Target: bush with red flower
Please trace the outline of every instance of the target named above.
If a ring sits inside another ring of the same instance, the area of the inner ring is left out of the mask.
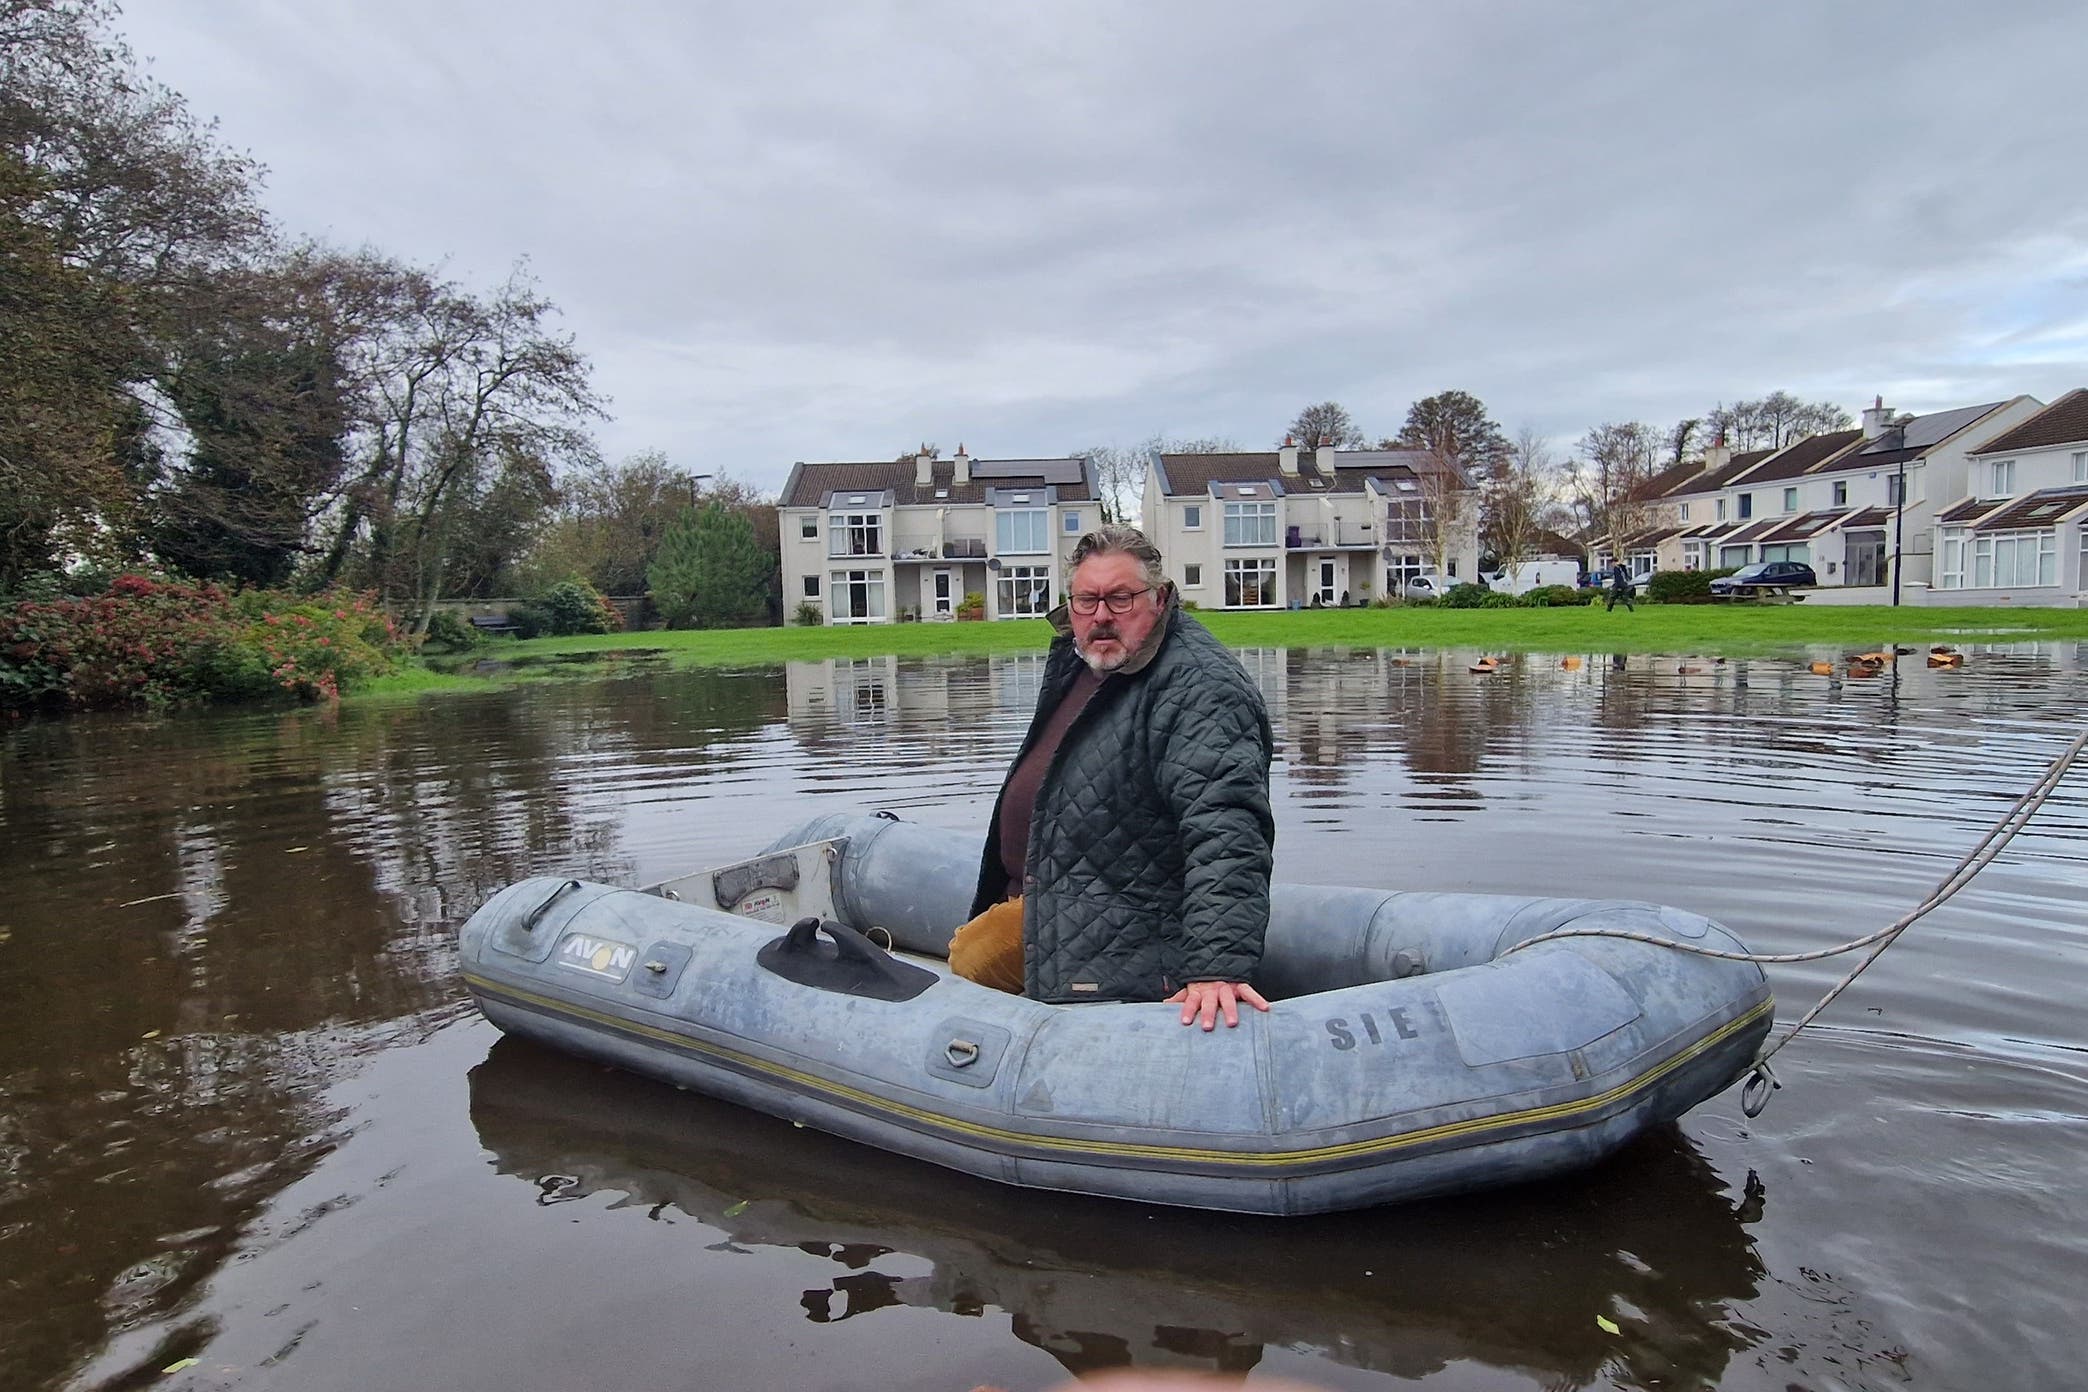
[[[103,594],[0,602],[0,709],[79,709],[121,706],[159,707],[202,700],[251,698],[282,690],[306,699],[331,699],[358,680],[390,670],[401,640],[387,617],[365,596],[342,594],[300,596],[278,591],[249,591],[235,596],[214,585],[185,583],[141,575],[122,575]]]

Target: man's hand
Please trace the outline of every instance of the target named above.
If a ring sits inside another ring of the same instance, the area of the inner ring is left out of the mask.
[[[1186,1026],[1200,1019],[1201,1027],[1206,1032],[1214,1029],[1217,1015],[1222,1011],[1227,1028],[1237,1027],[1239,1017],[1237,1002],[1243,1001],[1264,1012],[1270,1009],[1269,1003],[1251,986],[1243,982],[1198,982],[1189,985],[1167,998],[1165,1003],[1182,1003],[1181,1023]]]

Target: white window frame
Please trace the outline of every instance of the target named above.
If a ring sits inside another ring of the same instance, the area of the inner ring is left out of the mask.
[[[1727,500],[1722,497],[1715,500],[1715,510],[1714,521],[1723,522],[1727,520]]]
[[[1277,504],[1273,501],[1228,501],[1223,504],[1223,545],[1227,547],[1274,547],[1277,543]]]
[[[806,574],[803,578],[803,597],[807,599],[817,599],[820,595],[820,577],[816,572]]]
[[[829,517],[829,558],[883,555],[883,529],[881,512],[834,512]]]
[[[1963,589],[1965,580],[1966,529],[1959,527],[1940,529],[1937,562],[1937,588],[1942,589]]]
[[[1975,533],[1972,539],[1969,588],[2017,589],[2053,586],[2057,584],[2057,545],[2054,529],[2041,529]],[[2022,578],[2026,567],[2032,578]]]
[[[1041,617],[1050,612],[1052,577],[1049,565],[1017,565],[1002,568],[996,580],[997,614],[1002,617]]]
[[[1848,480],[1835,480],[1832,484],[1832,501],[1831,506],[1839,508],[1848,506]]]
[[[995,516],[996,555],[1024,555],[1049,554],[1051,547],[1047,510],[1039,507],[997,509]]]
[[[1406,582],[1426,572],[1428,558],[1418,553],[1401,553],[1387,559],[1387,595],[1397,597],[1403,593]]]
[[[1227,559],[1224,563],[1225,593],[1224,608],[1276,608],[1278,604],[1276,589],[1276,560],[1271,557],[1240,557]],[[1249,571],[1255,574],[1259,603],[1243,603],[1249,583]]]
[[[881,570],[837,570],[829,573],[829,618],[834,624],[881,622],[887,617],[885,573]],[[854,586],[862,585],[865,613],[854,612]]]
[[[2088,483],[2088,451],[2076,451],[2071,454],[2072,472],[2072,481],[2076,483]]]
[[[1798,509],[1799,489],[1795,486],[1788,486],[1782,490],[1782,511],[1786,514],[1795,513]]]
[[[1686,501],[1679,504],[1679,512],[1678,521],[1687,522],[1690,518],[1690,505]]]
[[[800,540],[817,541],[819,534],[817,514],[808,514],[801,517],[801,525]]]
[[[1081,511],[1077,510],[1068,510],[1063,513],[1062,530],[1064,534],[1078,536],[1083,530],[1081,523]]]
[[[2008,497],[2013,495],[2015,490],[2015,459],[1989,461],[1989,481],[1993,490],[1985,496],[1998,497]]]
[[[1748,492],[1737,494],[1736,503],[1737,520],[1750,520],[1753,516],[1753,494]]]
[[[1183,507],[1182,527],[1183,531],[1200,531],[1203,526],[1202,518],[1203,506],[1199,504],[1188,504]]]
[[[1202,567],[1200,563],[1186,563],[1183,568],[1183,584],[1185,588],[1202,588],[1203,584],[1201,573]]]

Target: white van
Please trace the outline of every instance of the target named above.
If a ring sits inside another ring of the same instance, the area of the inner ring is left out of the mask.
[[[1572,560],[1530,561],[1513,564],[1485,578],[1491,589],[1513,595],[1519,595],[1551,585],[1575,586],[1581,571],[1579,563]]]

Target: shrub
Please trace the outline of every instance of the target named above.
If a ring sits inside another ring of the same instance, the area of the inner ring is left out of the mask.
[[[344,684],[388,669],[399,638],[389,619],[365,597],[344,595],[295,596],[273,591],[250,591],[233,598],[214,585],[189,585],[141,575],[121,575],[99,597],[22,601],[0,610],[0,707],[76,709],[131,705],[158,707],[206,698],[253,697],[284,689],[308,699],[336,697]]]
[[[1591,591],[1585,591],[1569,585],[1549,585],[1534,588],[1519,597],[1519,602],[1526,607],[1573,607],[1582,606],[1590,602]]]
[[[614,632],[622,628],[621,614],[586,580],[574,578],[553,584],[531,602],[540,616],[539,631],[561,636],[574,634]]]
[[[523,639],[534,638],[552,632],[550,615],[535,601],[527,600],[510,606],[507,612],[507,620],[515,626],[516,637]]]
[[[1477,607],[1485,609],[1499,609],[1519,606],[1517,598],[1504,592],[1487,591],[1479,601]]]
[[[824,621],[823,610],[817,602],[807,599],[798,604],[793,615],[793,622],[800,626],[820,626]]]
[[[423,640],[453,651],[460,651],[477,646],[483,636],[476,627],[461,619],[453,610],[439,609],[430,614]]]
[[[234,609],[246,622],[232,633],[230,642],[219,656],[212,695],[252,697],[278,686],[306,700],[337,699],[344,686],[389,671],[400,640],[393,622],[367,596],[338,594],[294,598],[277,592],[251,591],[239,596]]]
[[[1707,571],[1659,571],[1652,575],[1645,586],[1646,597],[1651,600],[1666,603],[1705,603],[1711,601],[1710,582],[1715,577],[1731,574],[1731,569]]]
[[[1449,587],[1440,601],[1443,608],[1477,608],[1482,606],[1486,597],[1490,592],[1483,586],[1471,583],[1460,583]]]
[[[960,621],[984,621],[986,601],[983,592],[966,592],[955,610],[955,618]]]

